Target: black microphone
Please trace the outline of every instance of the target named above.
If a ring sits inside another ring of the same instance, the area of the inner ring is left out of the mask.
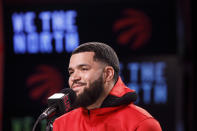
[[[72,105],[74,102],[76,98],[76,94],[73,90],[69,88],[62,89],[60,93],[56,93],[49,97],[47,101],[48,105],[48,107],[40,116],[40,120],[47,118],[50,118],[54,116],[55,115],[59,116],[72,110],[73,109]]]
[[[52,118],[55,114],[58,118],[58,115],[62,115],[67,112],[68,112],[75,108],[72,105],[74,102],[76,98],[76,94],[73,90],[69,88],[66,88],[62,90],[61,91],[60,93],[56,93],[49,97],[48,100],[48,108],[39,116],[34,125],[32,129],[32,131],[35,131],[36,127],[39,122],[40,121],[47,118],[48,122],[47,121],[46,131],[51,131],[52,127],[51,121],[52,123]]]

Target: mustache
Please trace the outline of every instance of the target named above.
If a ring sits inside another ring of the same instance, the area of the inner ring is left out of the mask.
[[[86,85],[86,83],[77,81],[74,81],[71,86],[71,88],[76,85],[80,85],[81,86]]]

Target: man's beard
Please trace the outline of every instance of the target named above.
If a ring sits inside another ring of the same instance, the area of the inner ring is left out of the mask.
[[[87,107],[95,103],[101,95],[104,90],[104,85],[102,75],[100,77],[91,84],[90,84],[89,88],[84,88],[83,92],[77,96],[76,101],[75,99],[74,105],[75,109],[77,107]]]

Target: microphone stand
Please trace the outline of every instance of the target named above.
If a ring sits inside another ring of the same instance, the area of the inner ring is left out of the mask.
[[[46,131],[53,131],[53,124],[52,119],[47,119]]]
[[[35,123],[32,129],[32,131],[35,131],[37,124],[42,120],[47,118],[47,120],[46,131],[52,131],[53,129],[53,124],[52,126],[53,122],[53,121],[52,117],[47,117],[47,111],[48,113],[51,109],[52,108],[47,108],[38,118]]]
[[[33,129],[32,127],[32,131],[35,131],[37,125],[42,119],[42,113],[38,118],[34,124]]]

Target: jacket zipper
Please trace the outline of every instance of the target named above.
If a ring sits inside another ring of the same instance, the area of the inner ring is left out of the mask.
[[[91,113],[89,109],[88,111],[88,115],[91,125],[91,131],[94,131],[93,128],[91,120]]]

